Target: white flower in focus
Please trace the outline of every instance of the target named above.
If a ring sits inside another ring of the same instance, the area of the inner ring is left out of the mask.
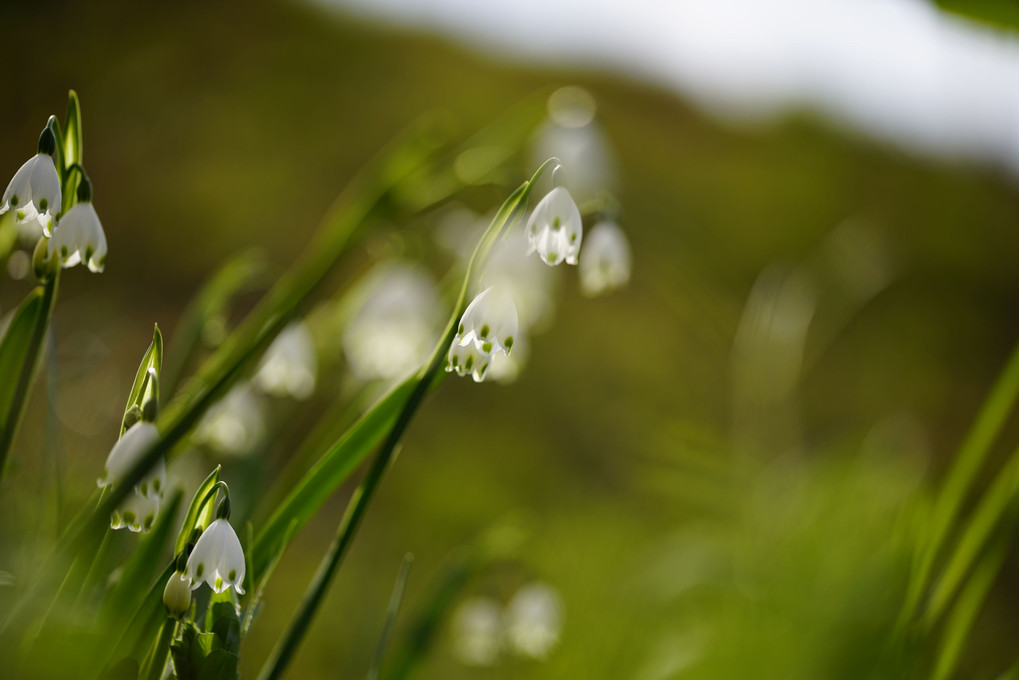
[[[48,245],[47,257],[58,255],[62,268],[69,268],[84,263],[92,273],[103,272],[107,250],[107,243],[102,226],[92,203],[88,200],[74,205],[61,218],[53,231],[53,236]]]
[[[158,430],[152,422],[140,421],[130,427],[111,449],[106,461],[103,476],[96,481],[100,488],[116,485],[138,462],[141,458],[159,438]],[[165,463],[161,457],[144,479],[135,486],[137,493],[143,497],[162,496],[166,483],[166,470]]]
[[[15,174],[4,193],[0,215],[14,208],[18,223],[37,220],[42,226],[49,237],[54,217],[60,211],[62,198],[60,180],[51,154],[55,151],[56,141],[52,131],[47,127],[42,132],[39,142],[39,151],[37,155],[25,162]]]
[[[400,379],[417,369],[427,358],[432,348],[440,319],[441,308],[435,286],[430,276],[418,267],[401,264],[386,264],[371,274],[362,285],[363,301],[357,311],[345,325],[342,337],[343,349],[352,373],[363,381]]]
[[[454,343],[464,346],[471,343],[484,354],[489,355],[494,351],[499,350],[508,355],[512,349],[518,329],[518,317],[515,302],[506,289],[492,286],[486,289],[474,298],[462,315],[455,338]]]
[[[266,352],[253,381],[263,392],[280,397],[292,396],[297,399],[306,399],[311,396],[315,386],[317,367],[317,361],[313,339],[306,325],[296,321],[280,333]]]
[[[557,265],[564,261],[569,264],[577,264],[580,250],[583,232],[581,215],[577,206],[567,189],[560,187],[556,187],[538,202],[528,221],[526,230],[529,252],[537,252],[542,261],[551,266]]]
[[[193,439],[196,443],[205,445],[222,453],[238,456],[249,453],[264,434],[261,404],[247,384],[238,384],[227,395],[208,410],[193,435]]]
[[[501,650],[503,633],[501,609],[499,603],[493,600],[484,598],[475,598],[463,602],[456,612],[453,620],[454,642],[456,655],[463,664],[478,666],[491,666],[497,660]]]
[[[212,522],[199,538],[187,561],[186,574],[191,583],[192,590],[198,588],[204,580],[217,594],[232,586],[239,595],[244,593],[242,586],[245,574],[245,562],[243,550],[234,530],[227,519],[219,518]]]
[[[141,532],[146,533],[152,529],[159,512],[162,501],[162,494],[151,493],[144,496],[136,490],[132,490],[126,497],[120,507],[111,514],[111,528],[115,530],[126,528],[135,533]]]
[[[588,233],[584,249],[580,256],[579,269],[581,287],[584,293],[590,296],[594,296],[620,288],[628,282],[631,274],[631,253],[629,243],[624,233],[614,222],[599,222]]]
[[[534,583],[521,588],[508,605],[505,613],[506,633],[509,644],[514,650],[523,655],[538,659],[545,659],[558,642],[563,618],[561,601],[557,593],[547,585]]]

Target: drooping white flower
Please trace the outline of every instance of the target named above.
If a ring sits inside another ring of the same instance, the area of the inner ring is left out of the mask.
[[[537,131],[532,142],[532,161],[536,167],[547,158],[557,157],[569,171],[563,184],[577,201],[582,202],[597,199],[606,193],[615,191],[618,176],[616,160],[608,138],[596,119],[596,102],[588,92],[578,87],[568,86],[555,91],[548,99],[548,118]]]
[[[578,208],[568,190],[563,187],[556,187],[538,202],[528,221],[526,228],[526,234],[530,252],[537,252],[542,261],[551,266],[557,265],[564,261],[569,264],[577,264],[583,235],[582,219]]]
[[[520,654],[537,659],[545,659],[558,642],[561,630],[563,617],[561,600],[553,589],[543,584],[533,583],[520,589],[508,605],[505,614],[507,639],[511,647]]]
[[[472,343],[461,345],[454,340],[447,355],[446,372],[454,371],[460,376],[471,374],[475,382],[483,382],[492,363],[493,355],[483,353]]]
[[[236,386],[224,397],[206,412],[192,436],[193,441],[229,455],[240,456],[250,453],[265,433],[262,409],[259,399],[248,384],[243,383]]]
[[[185,573],[190,581],[192,590],[198,588],[202,582],[208,583],[216,593],[220,593],[232,586],[239,595],[244,593],[242,586],[245,574],[245,562],[243,550],[237,535],[227,519],[219,518],[212,522],[199,538],[187,562]]]
[[[605,221],[597,224],[589,231],[584,249],[580,256],[579,269],[581,287],[584,293],[590,296],[594,296],[620,288],[628,282],[631,274],[631,252],[629,242],[623,231],[613,222]]]
[[[36,219],[43,227],[49,237],[55,214],[59,214],[62,198],[60,180],[52,156],[55,151],[56,141],[53,133],[47,126],[40,137],[38,154],[25,162],[15,174],[4,193],[0,214],[4,214],[11,209],[15,210],[17,221],[21,223]]]
[[[111,449],[106,461],[103,476],[97,480],[97,485],[102,488],[115,485],[136,465],[141,458],[159,438],[159,433],[153,422],[139,421],[130,427]],[[135,486],[135,490],[143,497],[162,496],[166,483],[166,470],[165,463],[161,457],[145,477]]]
[[[68,268],[84,263],[92,273],[103,272],[107,250],[107,243],[101,223],[91,201],[78,202],[65,213],[53,229],[53,236],[48,245],[48,258],[57,255],[63,268]]]
[[[306,325],[297,321],[289,326],[280,333],[266,352],[253,381],[263,392],[276,396],[283,397],[291,396],[297,399],[307,399],[313,392],[316,380],[317,362],[313,339]]]
[[[477,597],[465,601],[458,609],[453,620],[455,652],[462,663],[477,666],[490,666],[495,663],[501,651],[503,630],[501,608],[498,602],[488,598]]]
[[[518,317],[515,302],[506,288],[492,286],[479,293],[467,307],[460,320],[454,342],[464,346],[471,343],[485,355],[499,350],[508,355],[512,349],[518,329]]]
[[[352,295],[358,302],[357,309],[344,326],[342,333],[342,346],[351,372],[362,381],[400,379],[417,369],[430,353],[440,321],[441,308],[438,294],[431,276],[419,267],[401,263],[386,263],[371,273]]]
[[[135,533],[141,532],[146,533],[151,530],[159,513],[162,502],[162,495],[154,493],[143,495],[136,490],[132,490],[125,498],[119,508],[111,514],[111,528],[116,530],[126,528]]]

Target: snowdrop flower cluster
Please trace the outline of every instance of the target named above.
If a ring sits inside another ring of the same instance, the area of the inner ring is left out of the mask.
[[[53,236],[48,245],[48,258],[57,255],[63,268],[70,268],[80,263],[86,265],[91,272],[98,273],[104,270],[107,245],[103,229],[91,200],[92,194],[91,183],[87,177],[83,177],[77,193],[78,202],[61,217],[53,232]]]
[[[501,654],[506,651],[535,660],[545,660],[558,644],[563,624],[563,609],[561,599],[554,589],[540,583],[532,583],[521,587],[505,607],[494,599],[478,597],[467,600],[459,607],[453,621],[454,650],[461,663],[477,666],[490,666],[495,664]]]
[[[401,263],[389,263],[381,266],[367,278],[361,288],[363,301],[343,329],[342,346],[351,372],[362,381],[382,380],[387,381],[403,378],[416,369],[428,357],[441,316],[441,304],[432,278],[419,267]]]
[[[302,400],[310,397],[315,388],[317,364],[314,342],[310,332],[305,324],[296,321],[280,333],[266,352],[252,382],[264,392],[277,397],[291,397]]]
[[[61,211],[62,199],[60,178],[53,159],[56,148],[56,138],[52,130],[47,126],[40,135],[37,155],[25,162],[15,174],[4,193],[0,214],[13,209],[19,224],[35,220],[44,228],[45,234],[49,236],[55,217]]]
[[[111,529],[127,528],[133,532],[148,532],[153,526],[163,500],[166,486],[166,469],[164,459],[160,459],[147,476],[141,480],[127,496],[118,510],[114,511],[111,517]],[[112,448],[107,458],[103,474],[96,482],[100,488],[112,487],[119,483],[158,440],[159,433],[154,424],[148,420],[141,420],[130,427]]]
[[[602,221],[590,230],[584,250],[581,255],[579,265],[580,282],[582,291],[589,296],[594,296],[620,288],[629,281],[631,266],[631,255],[629,243],[623,231],[614,222]]]
[[[509,292],[504,288],[492,286],[486,289],[474,298],[461,317],[456,334],[447,355],[446,372],[454,371],[461,376],[470,374],[476,382],[482,382],[490,366],[493,353],[500,352],[505,355],[509,355],[514,345],[518,329],[518,317],[515,304]]]

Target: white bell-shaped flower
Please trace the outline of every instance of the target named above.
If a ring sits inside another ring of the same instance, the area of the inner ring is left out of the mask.
[[[25,162],[15,174],[4,193],[0,214],[13,209],[20,224],[35,219],[43,226],[46,235],[49,236],[55,215],[61,210],[62,197],[60,179],[52,157],[55,150],[56,141],[52,132],[47,126],[40,137],[38,154]]]
[[[472,375],[475,382],[483,382],[493,359],[493,355],[482,353],[472,342],[462,346],[454,340],[447,355],[446,372],[456,372],[459,376]]]
[[[361,381],[388,381],[402,378],[417,369],[429,357],[441,320],[441,304],[431,274],[415,265],[395,262],[383,264],[366,277],[351,294],[350,299],[360,305],[342,329],[342,347],[351,371]]]
[[[140,421],[130,427],[112,448],[107,458],[103,475],[97,481],[97,485],[102,488],[115,485],[135,466],[140,459],[159,438],[158,430],[152,422]],[[161,457],[144,479],[135,486],[137,493],[143,497],[162,496],[166,483],[166,470],[165,463]]]
[[[631,252],[629,242],[623,231],[614,222],[604,221],[594,226],[587,235],[586,243],[579,260],[579,271],[581,287],[584,293],[590,296],[594,296],[620,288],[628,282],[631,274]]]
[[[242,587],[245,575],[245,562],[244,553],[237,535],[227,519],[219,518],[212,522],[199,538],[187,561],[186,574],[190,580],[192,589],[198,588],[204,580],[218,594],[231,587],[239,594],[245,593]]]
[[[563,187],[556,187],[538,202],[527,223],[526,232],[530,252],[537,252],[541,260],[552,267],[565,261],[569,264],[577,264],[583,235],[582,221],[579,209],[567,189]]]
[[[92,273],[103,272],[107,251],[107,244],[103,228],[91,201],[78,202],[63,215],[53,230],[53,236],[48,245],[48,258],[57,255],[63,268],[68,268],[84,263]]]
[[[454,343],[465,346],[471,343],[484,354],[489,355],[497,349],[508,355],[512,349],[518,330],[518,316],[515,302],[505,287],[490,286],[476,296],[468,306],[461,318],[454,341]]]
[[[317,361],[313,339],[310,332],[305,324],[298,322],[290,325],[280,333],[266,352],[253,381],[263,392],[280,397],[291,397],[304,400],[310,397],[315,387],[317,367]]]
[[[512,648],[520,654],[537,659],[545,659],[557,643],[560,636],[563,616],[561,600],[555,590],[543,584],[533,583],[520,589],[508,605],[504,614],[507,640]]]
[[[146,533],[151,530],[159,513],[162,501],[162,495],[153,493],[144,496],[136,490],[132,490],[127,496],[118,509],[111,514],[111,528],[115,530],[126,528],[135,533]]]
[[[454,616],[453,623],[455,653],[462,663],[474,666],[491,666],[498,660],[502,647],[503,628],[501,607],[498,602],[489,598],[476,597],[463,602]]]
[[[191,438],[195,443],[207,446],[223,454],[234,456],[242,456],[250,454],[265,434],[263,406],[260,396],[252,390],[249,384],[242,383],[233,387],[230,392],[207,411],[200,422]]]

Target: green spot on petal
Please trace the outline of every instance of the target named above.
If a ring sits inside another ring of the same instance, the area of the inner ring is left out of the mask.
[[[468,355],[464,365],[465,370],[470,371],[474,363],[474,355]]]
[[[489,326],[485,323],[480,330],[479,336],[483,339],[487,338],[488,334],[489,334],[490,330]]]
[[[237,575],[236,570],[231,570],[228,575],[228,580],[232,582],[236,581]]]
[[[508,350],[512,348],[514,341],[513,337],[511,336],[505,339],[503,343],[504,347]]]
[[[12,196],[10,200],[10,204],[12,207],[16,207],[19,202],[19,198],[16,194]]]
[[[483,344],[482,349],[485,353],[490,353],[492,350],[492,346],[493,346],[492,342],[487,342]]]
[[[200,562],[197,566],[196,568],[195,577],[197,579],[201,578],[203,573],[204,573],[204,564]]]
[[[45,212],[48,207],[48,201],[45,197],[39,201],[39,209],[41,212]]]
[[[553,229],[559,229],[561,226],[561,220],[558,216],[553,219],[553,224],[552,222]]]

